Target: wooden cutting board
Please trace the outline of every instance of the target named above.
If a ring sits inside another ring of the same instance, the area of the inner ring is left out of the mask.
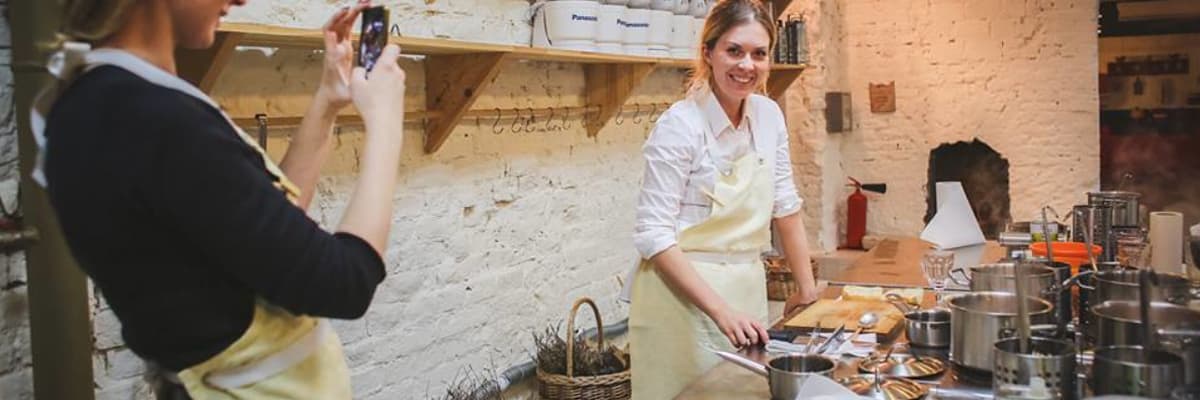
[[[872,300],[851,300],[821,299],[809,306],[803,311],[785,323],[786,327],[805,328],[814,328],[819,321],[823,331],[828,331],[836,328],[844,324],[847,331],[852,332],[858,328],[858,320],[864,312],[873,312],[879,317],[879,321],[871,330],[864,330],[864,333],[889,334],[903,319],[903,315],[892,305],[884,301]]]

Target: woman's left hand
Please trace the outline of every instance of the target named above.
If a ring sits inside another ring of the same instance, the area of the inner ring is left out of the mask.
[[[362,10],[370,6],[370,0],[361,0],[354,6],[340,9],[330,19],[323,28],[325,48],[324,66],[321,81],[317,93],[317,99],[324,102],[329,106],[331,111],[337,111],[351,103],[350,86],[350,75],[354,65],[353,61],[354,53],[351,30]]]
[[[805,288],[801,287],[798,291],[790,296],[785,303],[784,314],[785,316],[789,315],[799,308],[810,304],[819,299],[821,293],[827,286],[826,282],[819,282],[815,287],[809,288]]]

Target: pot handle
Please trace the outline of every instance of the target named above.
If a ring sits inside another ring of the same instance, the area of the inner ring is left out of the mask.
[[[1157,329],[1157,334],[1161,336],[1168,336],[1188,338],[1200,338],[1200,330],[1189,329],[1163,328]]]
[[[747,369],[755,373],[764,377],[769,377],[769,373],[766,366],[738,355],[724,351],[713,351],[719,356],[737,365]]]
[[[919,307],[914,307],[905,299],[900,295],[896,293],[886,293],[885,298],[903,314],[919,310]]]
[[[1060,289],[1064,290],[1068,288],[1072,285],[1076,285],[1081,288],[1088,290],[1095,290],[1095,287],[1084,284],[1079,279],[1085,276],[1094,274],[1096,272],[1093,270],[1084,270],[1073,276],[1069,278],[1060,284]]]
[[[950,270],[948,276],[950,280],[959,285],[965,286],[969,286],[971,280],[964,271],[964,267],[955,267]],[[960,281],[958,276],[954,275],[957,273],[964,279]]]
[[[1055,324],[1035,324],[1030,326],[1031,337],[1040,337],[1044,338],[1049,337],[1057,337],[1061,336],[1060,333],[1059,326]],[[999,329],[997,338],[1001,339],[1015,337],[1017,332],[1015,328],[1007,327]],[[1052,335],[1039,335],[1038,332],[1045,332],[1049,331]]]

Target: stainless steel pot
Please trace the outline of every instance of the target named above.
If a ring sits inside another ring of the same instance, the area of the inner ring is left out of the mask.
[[[1098,272],[1090,279],[1094,284],[1094,299],[1090,299],[1093,304],[1099,304],[1111,300],[1138,301],[1140,297],[1139,292],[1139,276],[1140,270],[1108,270]],[[1190,292],[1190,282],[1185,278],[1175,275],[1160,273],[1155,273],[1156,285],[1151,288],[1151,302],[1164,302],[1185,305],[1193,298]]]
[[[909,344],[920,347],[936,347],[940,348],[949,347],[951,340],[951,312],[946,309],[933,309],[914,311],[905,314],[905,331]]]
[[[1090,385],[1094,395],[1126,395],[1156,398],[1166,398],[1171,395],[1173,388],[1183,385],[1183,362],[1180,357],[1165,351],[1146,351],[1140,346],[1110,346],[1097,348],[1094,354]]]
[[[1183,359],[1186,373],[1186,384],[1200,384],[1200,336],[1200,312],[1183,306],[1162,302],[1151,302],[1149,309],[1149,319],[1156,332],[1156,337],[1149,338],[1149,342],[1154,343],[1153,347],[1176,354]],[[1134,345],[1142,345],[1146,343],[1138,302],[1128,301],[1108,301],[1092,308],[1097,320],[1097,346]]]
[[[1111,222],[1113,227],[1136,227],[1140,226],[1140,219],[1139,202],[1140,194],[1135,192],[1119,191],[1088,192],[1088,204],[1092,206],[1106,206],[1111,207]]]
[[[1015,294],[999,292],[975,292],[954,297],[948,300],[951,316],[950,360],[957,365],[981,371],[991,371],[994,366],[993,344],[1003,337],[1005,331],[1011,332],[1016,327],[1017,301]],[[1031,324],[1048,324],[1053,322],[1052,311],[1053,307],[1048,301],[1028,296],[1025,300],[1028,307]]]
[[[791,400],[797,398],[803,385],[811,376],[818,375],[831,378],[838,364],[837,360],[826,356],[811,354],[801,355],[795,354],[776,357],[764,365],[732,353],[720,351],[716,353],[721,357],[767,378],[769,383],[771,398]]]
[[[1053,389],[1064,398],[1072,399],[1077,398],[1076,369],[1076,356],[1075,347],[1072,342],[1032,337],[1029,342],[1031,353],[1020,353],[1018,338],[1010,338],[997,341],[994,346],[995,363],[993,373],[993,387],[1000,387],[1004,385],[1015,385],[1028,386],[1032,377],[1042,378],[1047,386]]]
[[[1063,291],[1060,283],[1070,278],[1069,265],[1055,262],[1057,269],[1045,265],[1027,264],[1027,269],[1024,273],[1026,283],[1025,287],[1028,293],[1051,302],[1055,307],[1055,319],[1065,325],[1072,319],[1070,291]],[[970,267],[970,277],[961,269],[952,270],[950,275],[952,280],[961,285],[969,285],[971,292],[998,292],[1015,293],[1016,281],[1013,263],[992,263]]]

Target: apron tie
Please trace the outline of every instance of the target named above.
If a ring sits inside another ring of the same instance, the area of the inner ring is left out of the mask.
[[[55,101],[70,85],[86,65],[86,54],[92,49],[88,43],[68,41],[61,44],[61,49],[50,56],[47,61],[46,68],[54,80],[35,97],[30,117],[31,131],[37,147],[37,154],[34,167],[31,176],[34,181],[43,188],[49,188],[44,173],[46,139],[44,134],[46,123],[46,119]]]

